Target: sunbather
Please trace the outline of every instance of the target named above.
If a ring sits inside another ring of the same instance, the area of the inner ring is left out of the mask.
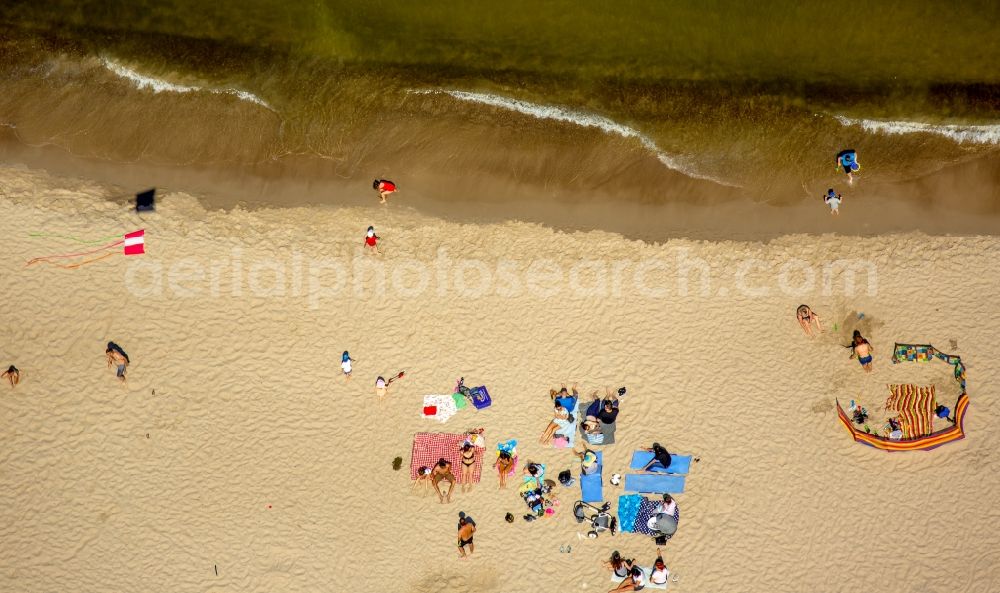
[[[540,437],[539,441],[545,445],[549,445],[553,439],[554,434],[556,430],[563,426],[563,423],[569,420],[570,413],[560,405],[556,404],[554,408],[554,416],[552,421],[547,426]]]
[[[473,481],[472,483],[473,468],[475,467],[476,457],[475,447],[471,443],[467,442],[462,446],[462,457],[461,461],[462,465],[461,475],[463,476],[462,492],[466,492],[472,489]]]
[[[535,482],[535,488],[541,488],[543,475],[542,468],[538,465],[529,461],[522,470],[524,482]]]
[[[476,530],[475,526],[464,517],[459,519],[458,538],[458,550],[460,557],[466,557],[465,545],[469,547],[468,555],[471,555],[474,551],[473,536]]]
[[[663,494],[661,503],[654,510],[654,515],[659,514],[665,514],[673,516],[676,509],[676,503],[669,494]]]
[[[652,584],[661,585],[665,585],[669,577],[669,572],[663,561],[661,549],[657,547],[657,557],[653,565],[649,580]]]
[[[648,471],[655,466],[659,466],[664,470],[670,467],[672,459],[670,453],[658,443],[654,442],[651,448],[645,450],[654,453],[653,459],[641,470],[643,471]]]
[[[0,378],[6,378],[9,382],[12,389],[18,385],[20,378],[20,374],[18,369],[14,365],[10,365],[8,369],[0,375]]]
[[[601,408],[595,416],[604,424],[612,424],[616,421],[619,410],[619,401],[617,395],[613,394],[610,388],[606,388],[606,396],[602,403]]]
[[[597,455],[592,451],[586,449],[583,451],[574,451],[574,454],[580,458],[581,462],[581,473],[584,475],[590,475],[596,473],[599,468]]]
[[[609,591],[609,593],[624,591],[640,591],[645,587],[646,581],[643,571],[637,566],[633,566],[630,571],[629,576],[624,579],[619,586]]]
[[[819,316],[808,306],[803,304],[798,307],[796,312],[796,316],[799,323],[806,335],[811,337],[814,335],[812,330],[813,324],[818,332],[823,332]]]
[[[432,470],[431,479],[433,487],[442,503],[451,502],[450,497],[453,491],[456,482],[456,478],[452,472],[452,464],[443,458],[440,458],[438,462]],[[441,481],[449,481],[449,487],[446,494],[442,493],[439,485]]]
[[[431,468],[424,466],[418,467],[417,478],[416,478],[411,488],[411,492],[422,486],[425,491],[430,489],[431,485]]]
[[[499,480],[499,488],[502,489],[506,488],[506,480],[508,475],[513,468],[514,461],[510,453],[504,451],[500,451],[494,464],[494,467],[498,470]]]
[[[609,560],[603,562],[604,567],[610,570],[614,576],[621,578],[627,577],[633,565],[633,560],[629,559],[623,559],[617,550],[612,552],[612,554]]]

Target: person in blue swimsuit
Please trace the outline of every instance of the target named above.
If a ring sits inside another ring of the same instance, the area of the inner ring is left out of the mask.
[[[855,150],[851,149],[847,149],[837,153],[837,166],[843,168],[848,177],[849,184],[853,185],[853,173],[860,171],[860,165],[857,159],[857,154]]]

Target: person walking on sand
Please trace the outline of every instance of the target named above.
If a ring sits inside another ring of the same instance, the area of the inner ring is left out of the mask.
[[[367,230],[366,236],[364,242],[365,248],[371,252],[376,254],[380,254],[381,252],[378,247],[377,243],[380,237],[376,235],[373,226],[369,226]]]
[[[823,197],[825,203],[830,207],[832,215],[839,215],[839,206],[843,199],[841,194],[836,193],[831,187]]]
[[[381,376],[376,378],[375,387],[375,392],[379,401],[381,402],[387,394],[388,384],[385,379]]]
[[[465,546],[468,546],[468,554],[470,557],[474,550],[474,544],[473,539],[476,528],[474,524],[469,521],[466,517],[460,517],[458,527],[458,551],[461,558],[467,558]]]
[[[851,358],[857,358],[859,362],[866,372],[871,372],[872,368],[873,354],[874,350],[869,341],[862,336],[859,330],[854,330],[852,338],[852,342],[849,346],[852,350]]]
[[[16,387],[20,380],[20,372],[14,365],[10,365],[8,369],[4,373],[0,374],[0,378],[6,378],[9,382],[12,388]]]
[[[352,371],[352,363],[357,361],[355,359],[351,358],[348,351],[344,351],[342,355],[342,370],[345,376],[346,381],[350,379]]]
[[[373,183],[373,188],[380,194],[380,204],[387,204],[387,196],[396,192],[397,191],[396,184],[390,180],[382,179],[375,179]]]
[[[126,379],[126,371],[127,367],[130,363],[129,357],[120,346],[113,342],[107,342],[106,355],[109,368],[114,364],[116,367],[116,375],[123,383]]]
[[[799,323],[806,335],[811,337],[814,335],[812,331],[812,326],[815,325],[817,331],[822,332],[822,329],[819,316],[808,306],[803,304],[798,307],[796,313],[796,317]]]
[[[431,477],[432,486],[438,495],[441,503],[451,503],[450,497],[453,491],[455,485],[456,479],[452,471],[452,464],[443,458],[440,458],[438,462],[432,470]],[[440,489],[440,481],[449,481],[449,487],[446,494],[442,493]]]

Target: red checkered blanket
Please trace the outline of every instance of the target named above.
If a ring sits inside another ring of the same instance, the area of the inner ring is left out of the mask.
[[[466,438],[466,434],[430,433],[417,433],[413,441],[410,466],[411,480],[416,480],[418,468],[422,466],[433,467],[442,458],[452,463],[452,472],[455,476],[458,483],[462,483],[461,446]],[[484,448],[475,447],[475,464],[472,468],[472,483],[479,483],[481,476]]]

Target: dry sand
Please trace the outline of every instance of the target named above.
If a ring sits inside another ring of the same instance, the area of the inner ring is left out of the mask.
[[[85,182],[8,168],[0,170],[0,264],[2,287],[0,365],[17,364],[24,380],[14,391],[0,385],[0,489],[0,590],[14,592],[299,591],[605,591],[611,586],[599,564],[614,548],[649,563],[656,551],[648,538],[630,534],[581,541],[570,510],[578,489],[558,489],[561,506],[554,519],[506,524],[503,515],[525,511],[514,490],[498,491],[495,472],[447,506],[411,492],[407,472],[390,467],[397,455],[407,464],[414,432],[485,427],[489,449],[500,439],[518,438],[521,455],[560,470],[573,465],[567,452],[540,448],[536,441],[550,414],[548,388],[578,380],[582,390],[627,385],[615,446],[605,448],[605,475],[624,470],[631,451],[654,440],[699,456],[682,495],[680,530],[664,549],[667,564],[680,579],[671,589],[692,592],[916,591],[991,593],[1000,590],[1000,515],[997,491],[998,415],[992,387],[998,381],[998,238],[897,235],[876,237],[788,236],[767,242],[639,242],[601,231],[562,233],[529,223],[457,224],[418,214],[397,202],[387,207],[206,211],[192,196],[167,195],[155,215],[138,216],[105,199],[114,192]],[[439,249],[492,266],[507,259],[514,270],[546,257],[568,269],[579,260],[705,259],[714,269],[708,294],[679,294],[675,269],[653,271],[648,278],[670,288],[664,297],[642,296],[626,280],[621,295],[582,296],[558,282],[555,294],[467,295],[432,283],[420,296],[373,295],[370,280],[318,301],[292,294],[297,277],[289,270],[286,296],[255,297],[248,279],[235,297],[231,285],[232,249],[239,249],[244,275],[259,261],[355,257],[369,223],[383,236],[387,269],[415,282],[416,261],[434,267]],[[887,364],[893,341],[932,343],[948,351],[952,339],[967,365],[971,399],[966,440],[926,453],[884,453],[853,443],[835,416],[834,397],[881,403],[887,382],[935,382],[942,393],[956,393],[945,367]],[[780,292],[777,271],[752,270],[750,285],[771,288],[769,297],[743,296],[734,280],[741,261],[776,265],[801,257],[820,279],[825,261],[865,257],[878,266],[877,293],[811,290],[797,296]],[[64,240],[28,236],[32,230],[95,238],[139,228],[147,231],[147,256],[110,258],[72,271],[24,261],[75,248]],[[423,394],[448,392],[459,375],[489,386],[496,403],[485,411],[466,410],[442,426],[418,415]],[[866,376],[841,345],[858,322],[876,347],[875,372]],[[454,546],[456,514],[462,509],[479,522],[474,559],[459,561]],[[124,389],[104,363],[103,346],[110,338],[122,344],[134,361]],[[831,328],[816,340],[805,338],[793,317],[799,302],[812,304]],[[210,270],[218,264],[218,295],[211,296],[210,281],[178,280],[178,268]],[[406,370],[382,406],[373,397],[374,378]],[[338,365],[343,349],[357,358],[353,380],[345,382]],[[162,267],[162,293],[142,296],[154,266]],[[200,293],[184,297],[167,282],[172,268],[175,284]],[[620,491],[605,484],[605,497],[615,501]]]

